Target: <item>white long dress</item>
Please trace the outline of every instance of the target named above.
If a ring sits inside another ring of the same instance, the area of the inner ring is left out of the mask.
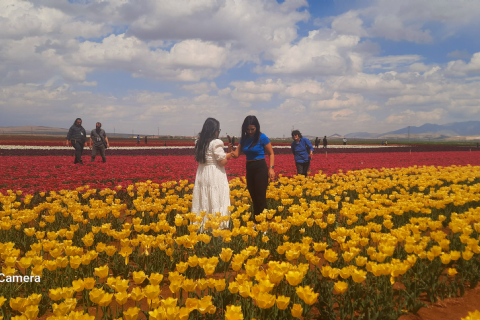
[[[201,211],[206,211],[207,214],[219,212],[222,216],[230,216],[228,209],[230,205],[230,193],[228,180],[224,167],[219,165],[217,161],[220,161],[226,158],[226,154],[224,150],[224,143],[219,139],[215,139],[210,142],[206,152],[206,162],[198,165],[195,183],[193,191],[192,208],[191,212],[199,215]],[[227,222],[221,225],[222,229],[228,227],[229,223]],[[202,223],[202,228],[207,218],[206,214]]]

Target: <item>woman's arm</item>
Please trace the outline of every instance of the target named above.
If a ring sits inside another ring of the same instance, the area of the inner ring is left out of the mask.
[[[269,156],[269,160],[270,164],[269,169],[269,178],[273,180],[275,177],[275,173],[273,168],[274,166],[274,154],[271,142],[264,146],[265,154],[268,154]]]
[[[217,161],[218,165],[223,167],[224,166],[228,163],[228,160],[232,158],[232,157],[231,153],[227,153],[225,158],[223,160],[219,161]]]
[[[225,153],[224,148],[224,143],[219,138],[218,141],[216,141],[214,146],[213,153],[214,158],[219,166],[225,166],[230,158],[232,157],[231,153]]]
[[[242,151],[242,146],[239,144],[235,151],[231,151],[230,154],[232,155],[233,159],[235,159],[237,158],[241,155]],[[229,149],[233,149],[233,147],[231,143],[229,145]]]

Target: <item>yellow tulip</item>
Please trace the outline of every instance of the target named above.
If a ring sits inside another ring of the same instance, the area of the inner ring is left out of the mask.
[[[152,273],[149,278],[150,283],[153,285],[158,285],[163,279],[163,274],[156,273]]]
[[[124,305],[128,300],[128,295],[126,291],[122,291],[124,292],[119,292],[115,294],[115,298],[116,302],[120,305]]]
[[[301,305],[299,304],[294,304],[291,310],[291,313],[293,317],[300,318],[302,315],[303,309]]]
[[[277,308],[281,310],[285,310],[288,306],[290,301],[290,297],[282,296],[283,295],[276,297],[276,302]]]
[[[99,267],[94,269],[94,274],[100,278],[106,278],[108,276],[109,270],[109,268],[106,264],[105,266]]]
[[[124,317],[125,315],[125,320],[136,320],[138,317],[138,313],[139,315],[140,309],[137,307],[130,307],[130,308],[123,312]]]
[[[147,277],[143,271],[134,271],[133,274],[133,279],[136,284],[140,284],[144,282],[144,281]]]
[[[334,294],[343,294],[348,288],[348,283],[341,281],[339,281],[335,283],[334,288]]]
[[[226,308],[225,317],[226,320],[243,320],[244,318],[241,308],[241,306],[228,305]]]
[[[302,273],[298,271],[289,271],[285,276],[286,279],[290,285],[295,286],[296,286],[302,282],[304,276],[303,273]]]

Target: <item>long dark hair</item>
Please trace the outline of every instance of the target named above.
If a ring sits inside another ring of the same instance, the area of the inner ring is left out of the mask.
[[[207,118],[202,128],[202,130],[199,134],[199,138],[195,147],[195,160],[199,163],[206,163],[206,155],[207,149],[209,145],[212,140],[217,139],[216,132],[220,129],[220,125],[219,121],[213,118]]]
[[[259,141],[261,133],[260,130],[260,125],[258,120],[255,115],[250,115],[245,118],[245,119],[242,125],[242,129],[241,140],[242,148],[248,136],[247,130],[249,125],[254,125],[256,128],[255,135],[254,135],[252,144],[249,147],[249,149],[255,146]]]
[[[292,139],[295,135],[297,135],[301,138],[303,138],[303,137],[299,130],[293,130],[291,134],[292,135]]]

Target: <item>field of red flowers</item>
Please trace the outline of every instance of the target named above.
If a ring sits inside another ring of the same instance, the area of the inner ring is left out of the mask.
[[[188,179],[190,183],[194,182],[197,164],[192,156],[109,156],[105,164],[98,158],[96,163],[89,163],[89,157],[84,156],[85,166],[74,165],[72,156],[13,157],[8,156],[3,156],[0,163],[0,192],[4,193],[8,190],[20,190],[31,194],[35,192],[66,189],[73,189],[87,184],[94,188],[102,188],[120,185],[124,186],[139,181],[151,180],[157,182]],[[423,166],[480,165],[480,159],[477,152],[398,152],[396,153],[356,153],[320,154],[314,156],[311,166],[312,175],[321,170],[323,174],[331,175],[341,170],[345,172],[350,170],[391,168],[396,167]],[[277,175],[292,176],[296,173],[293,155],[275,155],[275,170]],[[229,179],[245,175],[245,157],[240,158],[229,162],[226,168]]]

